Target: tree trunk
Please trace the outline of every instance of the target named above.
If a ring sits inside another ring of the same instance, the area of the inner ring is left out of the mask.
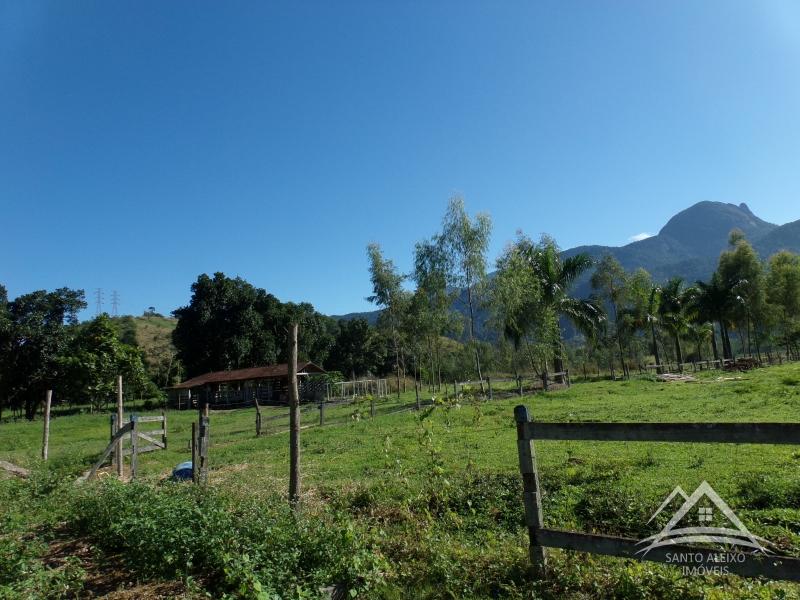
[[[564,370],[563,352],[561,336],[560,329],[559,330],[559,334],[558,341],[554,347],[554,356],[553,358],[554,372],[563,372]]]
[[[475,343],[474,336],[474,310],[473,305],[471,285],[467,286],[467,292],[469,311],[470,329],[469,327],[470,337],[470,342],[473,347],[475,355],[476,370],[480,384],[482,393],[484,391],[478,347]]]
[[[654,357],[656,365],[660,365],[660,362],[658,350],[655,325],[651,320],[651,329],[652,341]]]
[[[290,469],[289,496],[290,504],[293,508],[298,505],[300,493],[300,483],[299,460],[300,447],[299,443],[300,423],[299,395],[297,377],[298,337],[298,325],[294,322],[290,327],[289,346],[289,380],[290,412]]]
[[[732,350],[726,324],[725,324],[724,320],[720,315],[719,319],[722,340],[723,346],[723,359],[732,359]]]
[[[37,403],[32,394],[29,393],[25,400],[25,416],[27,420],[32,421],[35,417],[37,410],[37,406],[40,401]]]
[[[678,334],[677,333],[673,335],[676,349],[676,356],[679,367],[679,370],[682,370],[683,358],[682,351]]]
[[[718,348],[716,338],[716,329],[712,321],[712,336],[711,338],[713,355],[715,360],[719,360]]]
[[[420,402],[419,388],[420,382],[418,381],[419,377],[419,374],[417,366],[417,361],[415,356],[414,363],[414,375],[416,406],[417,410],[420,410],[421,407]]]

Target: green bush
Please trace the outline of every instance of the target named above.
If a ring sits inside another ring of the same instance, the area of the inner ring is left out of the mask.
[[[295,597],[315,596],[323,586],[340,585],[356,593],[368,591],[380,582],[381,556],[370,551],[353,525],[334,513],[319,517],[295,516],[280,497],[267,504],[257,504],[253,501],[234,501],[218,493],[183,484],[168,484],[156,489],[145,485],[107,481],[81,496],[74,506],[73,522],[78,533],[89,535],[98,544],[108,550],[120,551],[129,567],[145,577],[197,577],[208,589],[243,598],[271,598],[275,595]]]

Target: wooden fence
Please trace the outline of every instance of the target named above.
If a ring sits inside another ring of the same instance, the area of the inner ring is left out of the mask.
[[[156,416],[141,416],[131,415],[128,423],[120,427],[117,422],[116,415],[111,414],[111,431],[110,440],[108,445],[92,468],[82,479],[91,480],[96,476],[96,472],[113,453],[115,462],[121,463],[125,456],[130,456],[130,478],[135,479],[138,468],[138,455],[144,453],[167,448],[167,416],[163,413]],[[154,423],[159,425],[159,429],[143,430],[142,424]],[[149,443],[143,447],[139,445],[139,439]],[[123,443],[119,447],[121,454],[116,451],[118,441]],[[130,443],[129,447],[124,447],[124,443],[127,439]]]
[[[208,476],[208,452],[210,445],[209,426],[210,422],[209,411],[209,405],[205,404],[197,422],[192,423],[191,445],[192,467],[192,479],[194,483],[206,484]],[[260,410],[258,416],[258,426],[260,429]]]
[[[514,411],[517,430],[519,465],[523,481],[523,498],[530,543],[529,549],[531,561],[535,569],[542,570],[546,565],[546,548],[558,548],[635,559],[642,547],[636,539],[544,528],[543,523],[541,490],[533,440],[581,440],[604,441],[721,443],[776,444],[800,444],[800,424],[789,423],[539,423],[530,419],[527,407],[520,405]],[[726,563],[729,572],[745,576],[761,576],[773,579],[800,581],[800,558],[766,555],[748,555],[747,561]],[[674,544],[666,547],[654,548],[640,559],[666,563],[677,553],[691,553],[696,556],[699,550],[697,546]],[[719,567],[710,553],[701,554],[707,562],[695,563],[691,566]]]

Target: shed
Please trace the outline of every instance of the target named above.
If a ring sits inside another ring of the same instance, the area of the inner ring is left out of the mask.
[[[168,389],[171,405],[179,409],[196,407],[199,401],[201,406],[207,403],[214,409],[252,406],[257,399],[260,404],[288,404],[288,363],[241,369],[209,372],[189,379]],[[298,362],[297,369],[301,402],[318,400],[325,394],[326,382],[315,376],[324,375],[326,371],[312,362]]]

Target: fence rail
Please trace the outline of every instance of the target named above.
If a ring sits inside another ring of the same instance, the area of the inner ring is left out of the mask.
[[[595,423],[591,422],[555,423],[530,421],[523,424],[525,438],[531,440],[640,441],[657,442],[669,442],[771,444],[800,444],[800,424],[784,423]]]
[[[111,426],[111,434],[109,443],[98,460],[88,472],[80,480],[90,480],[94,478],[98,470],[112,454],[116,454],[117,443],[130,439],[130,448],[120,447],[121,456],[116,456],[115,460],[121,461],[124,456],[130,457],[130,468],[131,480],[137,476],[138,454],[159,450],[167,449],[167,416],[163,413],[157,416],[141,416],[131,415],[129,422],[121,426],[117,424],[116,414],[112,414],[110,418]],[[159,423],[161,428],[153,430],[141,430],[140,425],[146,423]],[[139,446],[139,439],[150,443],[146,446]]]
[[[719,567],[711,552],[704,553],[702,548],[675,544],[654,548],[638,558],[642,545],[634,539],[545,528],[543,518],[540,483],[533,440],[581,440],[604,441],[782,444],[800,444],[800,424],[793,423],[538,423],[530,418],[527,407],[520,405],[514,409],[517,431],[519,466],[523,481],[523,495],[526,523],[529,534],[529,555],[533,567],[541,571],[546,565],[546,548],[557,548],[665,563],[672,562],[670,556],[687,552],[702,559],[693,563],[691,567]],[[779,556],[748,554],[746,561],[725,563],[729,572],[745,576],[800,581],[800,558]]]

